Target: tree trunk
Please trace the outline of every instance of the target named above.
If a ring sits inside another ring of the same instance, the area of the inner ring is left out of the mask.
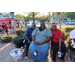
[[[54,11],[53,13],[53,22],[54,20]]]
[[[33,23],[35,23],[35,16],[33,11]]]
[[[14,12],[10,12],[12,19],[12,26],[14,26],[14,33],[16,31],[16,27],[14,15]]]
[[[50,13],[49,11],[49,16],[48,27],[50,26]]]
[[[59,17],[59,23],[60,27],[59,28],[61,29],[60,17],[60,14]]]

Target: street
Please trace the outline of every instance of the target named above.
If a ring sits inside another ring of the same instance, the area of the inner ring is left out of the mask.
[[[64,25],[64,27],[68,27],[75,26],[75,25],[71,25],[61,24],[62,28]],[[59,27],[59,23],[57,26]]]
[[[61,24],[62,27],[70,27],[75,26],[75,25],[67,25],[63,23],[64,24]],[[37,24],[35,25],[39,27],[40,25],[41,24]],[[61,26],[58,24],[57,23],[57,27]],[[48,26],[48,24],[45,25]]]

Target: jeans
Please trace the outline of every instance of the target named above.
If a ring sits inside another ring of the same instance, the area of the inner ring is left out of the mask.
[[[40,46],[40,47],[34,44],[33,41],[32,41],[29,47],[29,49],[32,55],[34,61],[40,62],[44,62],[47,56],[48,56],[49,44],[48,44],[44,46]],[[37,55],[35,57],[34,52],[35,51],[37,51]]]

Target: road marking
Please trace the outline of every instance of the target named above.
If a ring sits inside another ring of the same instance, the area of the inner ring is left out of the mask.
[[[8,43],[8,44],[4,46],[1,48],[0,47],[0,52],[2,50],[11,44],[12,43]]]

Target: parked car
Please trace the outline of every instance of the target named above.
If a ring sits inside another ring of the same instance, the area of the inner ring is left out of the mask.
[[[69,21],[71,22],[66,22],[66,25],[75,25],[75,21]]]

